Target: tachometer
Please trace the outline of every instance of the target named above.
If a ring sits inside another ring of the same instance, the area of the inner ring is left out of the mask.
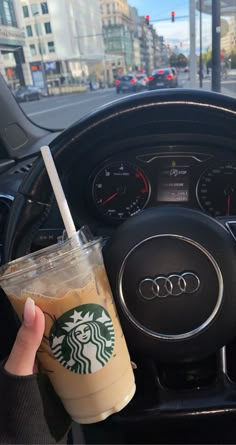
[[[107,164],[99,170],[94,179],[92,187],[92,191],[93,201],[96,207],[102,215],[114,220],[123,220],[133,215],[138,212],[146,206],[150,195],[150,185],[146,176],[140,168],[128,162],[118,162],[120,161]]]
[[[236,161],[222,161],[214,164],[212,167],[207,169],[200,178],[197,188],[197,197],[201,208],[213,216],[225,216],[236,215]]]

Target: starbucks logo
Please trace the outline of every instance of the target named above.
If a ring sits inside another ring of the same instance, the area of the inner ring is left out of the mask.
[[[112,321],[107,311],[102,306],[94,304],[86,304],[74,308],[63,314],[60,318],[56,319],[51,329],[49,339],[50,346],[54,356],[64,367],[73,372],[80,374],[87,374],[96,372],[104,367],[111,357],[114,349],[115,335]]]

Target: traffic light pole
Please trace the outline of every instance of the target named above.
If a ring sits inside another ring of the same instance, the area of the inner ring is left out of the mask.
[[[189,15],[190,21],[189,19],[190,33],[190,56],[189,60],[190,64],[190,87],[192,88],[196,88],[196,29],[195,8],[195,0],[189,0]]]
[[[221,91],[221,58],[220,60],[221,53],[220,49],[221,27],[221,0],[213,0],[212,3],[212,91],[219,92]]]
[[[203,86],[203,65],[202,48],[202,0],[199,0],[199,10],[200,14],[199,19],[200,24],[199,22],[200,27],[199,31],[200,35],[200,49],[199,66],[199,85],[201,89]]]

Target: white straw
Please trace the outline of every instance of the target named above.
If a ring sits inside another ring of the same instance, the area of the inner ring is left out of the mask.
[[[49,146],[42,146],[41,151],[42,155],[46,168],[56,199],[63,221],[66,229],[67,235],[70,239],[76,233],[76,229],[73,221],[69,207],[63,190],[55,165]]]

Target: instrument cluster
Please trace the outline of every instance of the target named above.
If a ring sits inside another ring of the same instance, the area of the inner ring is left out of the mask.
[[[96,214],[108,223],[118,223],[148,207],[171,204],[185,206],[201,210],[214,217],[225,216],[236,216],[236,160],[230,158],[225,158],[225,154],[219,156],[203,153],[179,153],[172,155],[161,153],[141,155],[125,159],[113,158],[105,161],[91,174],[89,186],[90,201]]]

